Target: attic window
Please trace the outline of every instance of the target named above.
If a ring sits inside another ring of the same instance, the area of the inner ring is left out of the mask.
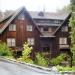
[[[44,13],[43,12],[39,12],[38,15],[40,16],[44,16]]]
[[[22,14],[18,16],[19,21],[20,20],[24,20],[25,19],[25,15],[23,14]]]

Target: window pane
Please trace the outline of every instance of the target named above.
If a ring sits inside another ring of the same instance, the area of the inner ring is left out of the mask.
[[[27,25],[27,29],[26,27],[27,31],[32,31],[32,25]]]
[[[49,28],[49,32],[52,32],[52,28],[50,26]]]
[[[10,47],[17,45],[14,43],[16,43],[14,38],[8,38],[7,41],[7,45]]]
[[[9,31],[12,31],[13,28],[12,25],[9,25]]]
[[[10,26],[9,24],[9,31],[16,31],[16,25],[15,24],[11,24]]]
[[[11,44],[11,39],[7,39],[7,46],[9,46],[10,48]]]
[[[68,32],[68,26],[63,26],[61,29],[62,32]]]
[[[29,45],[34,45],[34,38],[28,38],[27,41]]]
[[[67,44],[67,38],[60,38],[59,40],[59,44]]]
[[[15,39],[12,39],[12,46],[15,46]]]
[[[16,25],[14,23],[13,27],[13,31],[16,31]]]
[[[32,37],[31,41],[31,45],[34,45],[34,39]]]

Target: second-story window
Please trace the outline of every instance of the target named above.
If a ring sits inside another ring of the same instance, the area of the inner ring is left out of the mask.
[[[61,31],[64,32],[68,32],[68,26],[62,26]]]
[[[33,30],[33,26],[31,25],[27,25],[26,28],[27,31],[32,31]]]
[[[16,24],[10,24],[9,27],[9,31],[16,31]]]
[[[63,37],[59,38],[59,44],[67,44],[67,38],[66,37]]]

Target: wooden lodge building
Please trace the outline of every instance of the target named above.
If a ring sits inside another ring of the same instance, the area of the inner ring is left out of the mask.
[[[14,12],[13,12],[7,16],[2,19],[1,18],[0,25],[0,40],[7,43],[8,46],[11,47],[14,53],[18,53],[16,54],[19,55],[22,53],[23,48],[23,44],[26,42],[28,42],[33,48],[31,57],[32,56],[33,58],[35,53],[36,55],[36,52],[41,52],[47,56],[48,58],[52,58],[55,57],[62,52],[64,52],[69,53],[70,51],[70,44],[69,31],[69,27],[68,25],[69,19],[71,15],[71,13],[57,13],[41,12],[32,12],[28,11],[23,7],[19,9]]]

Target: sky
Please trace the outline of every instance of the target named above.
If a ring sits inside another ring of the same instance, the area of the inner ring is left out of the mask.
[[[28,11],[43,11],[43,10],[51,12],[55,12],[59,9],[62,9],[63,7],[68,5],[69,3],[70,5],[70,0],[0,0],[0,10],[4,11],[7,10],[15,10],[23,6],[25,6]]]

